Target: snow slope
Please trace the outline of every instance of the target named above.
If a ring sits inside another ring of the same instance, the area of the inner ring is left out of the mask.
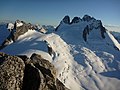
[[[110,31],[106,31],[105,35],[105,39],[102,38],[100,34],[100,29],[96,27],[100,26],[99,25],[99,21],[97,21],[93,19],[88,22],[86,21],[81,21],[77,23],[71,24],[70,25],[63,22],[60,25],[57,30],[56,34],[60,35],[60,36],[71,48],[70,52],[74,58],[74,60],[78,62],[81,66],[79,68],[73,69],[74,73],[76,73],[75,76],[77,79],[77,80],[84,89],[93,90],[119,90],[120,88],[118,85],[120,84],[120,79],[119,81],[120,73],[120,67],[119,69],[120,61],[120,51],[117,50],[120,50],[120,45],[117,40],[113,37],[113,35],[108,32]],[[85,42],[82,36],[83,36],[83,31],[86,26],[87,25],[91,25],[89,26],[93,27],[91,31],[89,33],[87,42]],[[78,69],[82,67],[84,68],[82,69]],[[78,70],[80,71],[77,71]],[[81,72],[82,71],[84,72]],[[113,75],[110,75],[111,74]],[[83,77],[85,78],[82,78]]]
[[[28,32],[20,36],[16,42],[15,43],[11,43],[10,45],[6,47],[2,50],[0,51],[13,55],[27,55],[29,57],[34,53],[39,53],[43,56],[42,57],[48,60],[52,61],[52,59],[48,53],[47,52],[47,44],[46,46],[45,42],[43,42],[41,38],[43,35],[43,34],[38,32],[34,30],[29,30]]]

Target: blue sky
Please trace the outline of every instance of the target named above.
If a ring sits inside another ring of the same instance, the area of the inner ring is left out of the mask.
[[[108,25],[119,25],[120,27],[120,0],[0,0],[0,21],[7,20],[15,21],[17,19],[23,20],[27,22],[36,23],[42,24],[55,25],[59,24],[60,20],[66,15],[69,15],[72,19],[74,16],[78,16],[82,18],[85,14],[91,15],[97,19],[98,19],[102,20],[103,24]]]

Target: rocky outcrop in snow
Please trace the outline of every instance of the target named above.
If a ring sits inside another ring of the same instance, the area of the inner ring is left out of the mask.
[[[105,35],[104,35],[106,32],[105,26],[104,28],[101,21],[100,22],[100,26],[99,26],[101,33],[102,38],[105,38]]]
[[[70,18],[67,14],[63,19],[62,21],[66,24],[70,24]]]
[[[48,61],[42,58],[41,55],[36,54],[32,54],[31,58],[29,58],[26,56],[13,56],[2,53],[0,53],[0,77],[0,90],[69,90],[56,78],[57,74],[56,70],[52,64]]]
[[[83,31],[83,38],[86,42],[87,40],[87,35],[88,35],[90,30],[88,26],[88,24]]]
[[[78,23],[80,21],[80,17],[74,17],[71,22],[71,24],[76,23]]]
[[[93,19],[94,19],[94,18],[88,15],[84,15],[82,19],[83,21],[87,21],[88,22]]]
[[[17,40],[20,35],[22,35],[28,31],[28,29],[34,29],[31,24],[27,24],[23,21],[17,20],[14,25],[11,23],[8,24],[8,29],[10,33],[6,39],[5,39],[0,48],[1,49],[8,45],[9,45],[9,43],[13,41],[14,42]]]
[[[83,36],[83,40],[86,41],[87,41],[87,39],[90,33],[90,37],[93,36],[99,38],[105,39],[105,35],[106,31],[105,27],[103,27],[102,22],[100,20],[96,20],[95,18],[88,15],[84,15],[82,19],[81,19],[78,17],[74,17],[70,23],[71,24],[67,23],[67,24],[66,26],[66,23],[61,23],[56,27],[55,31],[62,30],[64,31],[65,28],[65,30],[69,29],[69,32],[72,28],[73,29],[75,33],[79,28],[79,33],[84,33],[80,36]],[[64,20],[64,18],[66,22],[70,21],[69,20],[68,17],[70,16],[65,16],[61,22],[65,21]],[[80,37],[79,39],[81,39]]]

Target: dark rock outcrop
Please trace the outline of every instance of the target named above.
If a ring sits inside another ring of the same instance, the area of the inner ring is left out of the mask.
[[[90,30],[88,26],[88,25],[84,28],[83,33],[83,37],[84,41],[87,41],[87,35],[88,35]]]
[[[87,41],[87,35],[89,35],[90,32],[92,32],[92,30],[95,28],[95,29],[98,29],[98,32],[100,32],[102,38],[104,39],[105,38],[105,35],[104,35],[106,33],[106,30],[105,27],[103,27],[102,22],[100,20],[97,20],[99,23],[98,23],[98,26],[96,28],[93,23],[88,26],[88,25],[84,28],[84,30],[83,30],[83,39],[84,39],[84,41]],[[97,32],[97,31],[96,32]]]
[[[63,19],[62,21],[66,24],[70,24],[70,18],[67,14]]]
[[[2,53],[0,53],[0,85],[0,90],[68,90],[57,78],[57,72],[55,68],[49,61],[42,58],[41,55],[35,54],[35,53],[29,58],[26,56],[12,56]]]
[[[81,19],[84,21],[87,21],[88,22],[93,19],[94,19],[94,18],[88,15],[83,15],[85,16]]]
[[[22,90],[39,90],[40,84],[40,79],[41,81],[39,70],[32,65],[33,64],[26,64],[25,68],[24,73],[23,83]],[[41,90],[42,90],[42,89],[41,88]]]
[[[104,35],[106,32],[105,26],[104,28],[101,21],[100,20],[100,25],[99,26],[102,38],[105,38],[105,35]]]
[[[74,17],[71,22],[71,24],[76,23],[78,23],[80,21],[80,17]]]
[[[55,29],[56,32],[60,26],[60,23]]]
[[[33,25],[30,23],[27,24],[28,29],[35,30],[37,30],[38,29],[36,25]]]
[[[70,23],[70,18],[67,14],[62,20],[59,25],[55,28],[55,31],[57,31],[59,27],[63,24],[64,24],[64,23],[69,25]]]
[[[48,46],[48,52],[51,56],[54,55],[55,52],[53,51],[52,46],[51,48],[48,44],[47,48]]]

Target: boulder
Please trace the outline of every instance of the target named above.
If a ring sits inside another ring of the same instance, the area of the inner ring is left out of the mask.
[[[25,64],[24,64],[23,60],[18,57],[14,56],[12,56],[2,53],[0,53],[0,90],[21,90],[22,88],[24,73]]]
[[[60,82],[57,78],[57,72],[54,66],[49,61],[42,58],[41,55],[35,54],[35,53],[29,58],[26,56],[25,55],[21,56],[14,56],[8,55],[4,53],[0,53],[0,85],[0,90],[70,90],[64,86],[62,82]]]

